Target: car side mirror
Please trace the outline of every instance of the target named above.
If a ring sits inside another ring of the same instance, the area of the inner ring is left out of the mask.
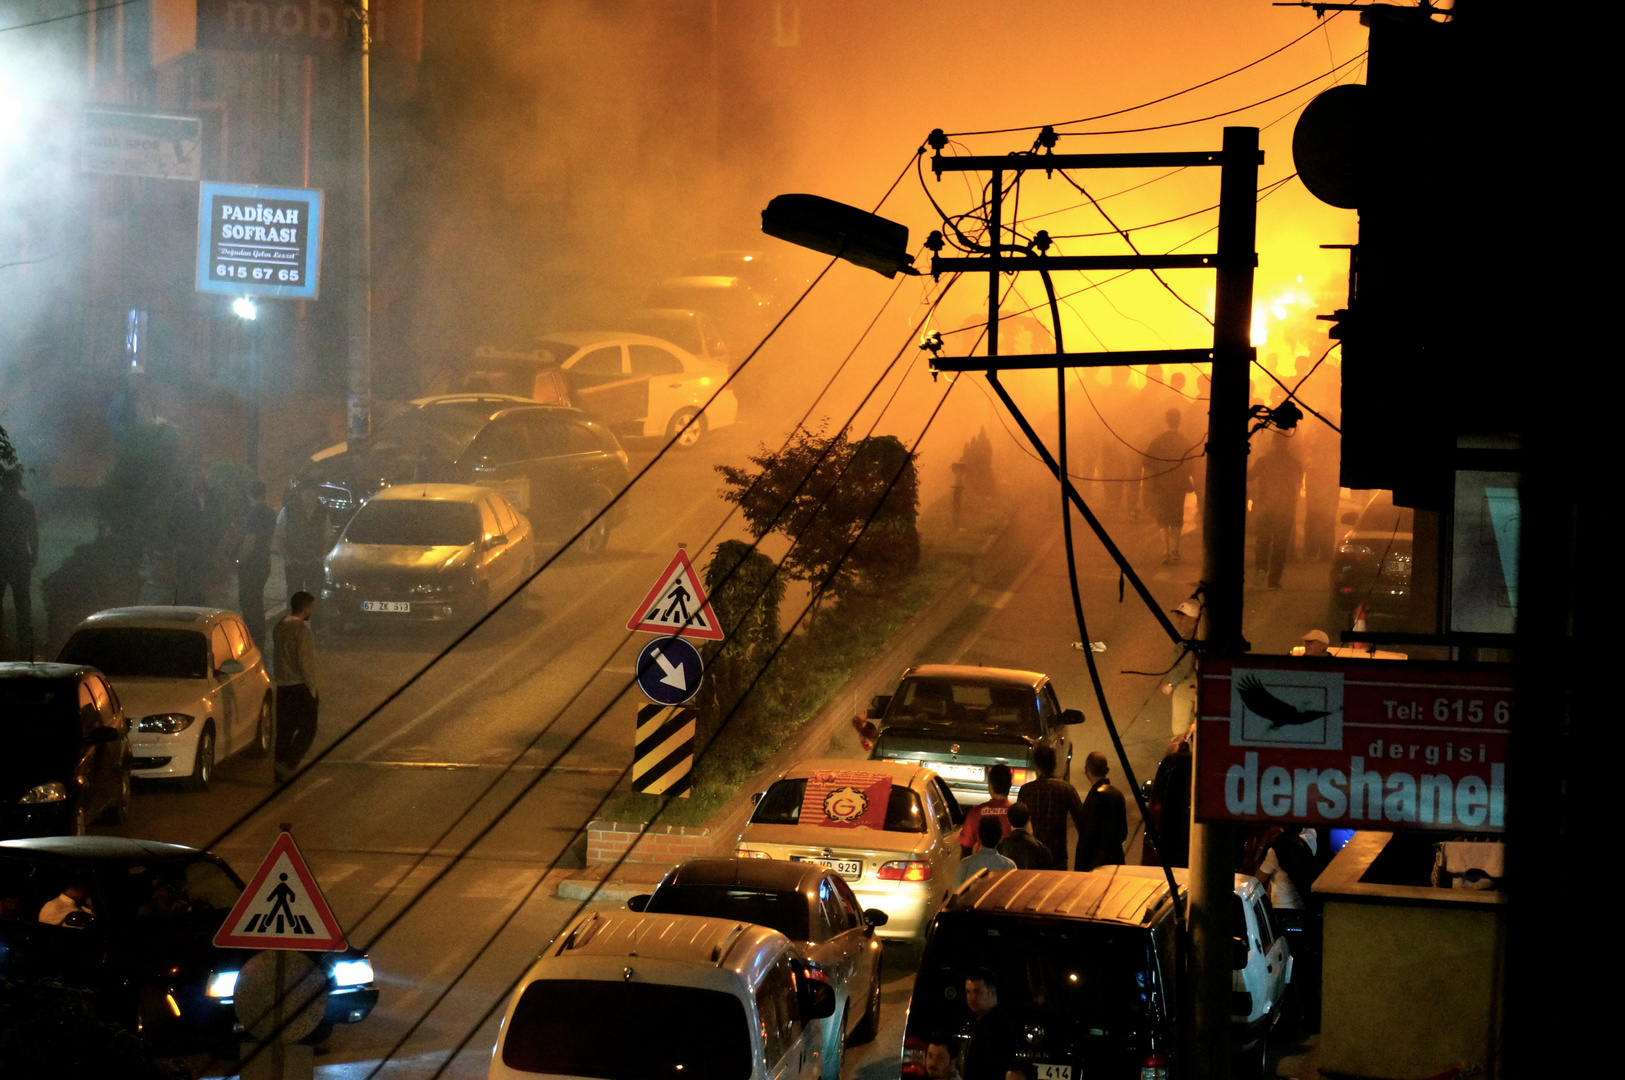
[[[760,791],[752,794],[752,804],[754,805],[760,802],[766,792]]]
[[[889,917],[885,911],[875,908],[863,910],[863,917],[867,926],[872,927],[878,927],[886,925],[889,921]]]
[[[1066,709],[1062,711],[1060,723],[1064,726],[1079,725],[1085,723],[1085,718],[1081,710],[1075,709]]]
[[[853,717],[852,726],[859,736],[862,747],[866,751],[872,749],[878,738],[878,727],[873,721],[860,717]]]
[[[1140,785],[1140,790],[1142,798],[1148,803],[1152,801],[1155,782],[1154,778],[1143,781]]]
[[[1241,970],[1247,967],[1250,952],[1248,944],[1244,939],[1237,937],[1233,939],[1232,952],[1232,969]]]
[[[628,909],[634,912],[644,912],[652,898],[652,894],[642,894],[631,897],[627,902]]]
[[[111,743],[117,741],[123,736],[123,732],[117,728],[105,726],[98,726],[91,731],[88,737],[89,743],[97,745]]]
[[[239,660],[234,658],[226,660],[217,670],[217,673],[221,675],[234,675],[241,674],[246,671],[245,665]]]
[[[807,978],[802,980],[800,998],[802,1018],[804,1023],[831,1017],[835,1011],[836,999],[833,988],[827,983],[816,979]]]
[[[869,711],[870,716],[877,719],[884,715],[888,708],[892,699],[892,695],[874,695],[871,700]]]

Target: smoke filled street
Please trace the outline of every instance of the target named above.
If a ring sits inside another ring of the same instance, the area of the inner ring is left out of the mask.
[[[1531,1074],[1559,999],[1526,891],[1541,860],[1577,865],[1606,744],[1590,733],[1604,598],[1578,599],[1597,564],[1613,390],[1584,263],[1519,203],[1592,207],[1597,170],[1565,169],[1595,108],[1576,24],[1475,0],[1336,3],[937,0],[0,0],[0,1074],[144,1080],[520,1080],[532,1076],[749,1080],[1214,1080],[1309,1077],[1493,1080]]]

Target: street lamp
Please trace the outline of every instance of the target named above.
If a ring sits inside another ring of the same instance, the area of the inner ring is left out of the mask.
[[[257,342],[258,334],[248,333],[248,364],[249,373],[248,418],[246,437],[246,463],[250,471],[257,475],[259,450],[259,370]],[[253,299],[247,296],[239,296],[232,301],[231,310],[239,318],[246,334],[248,324],[257,321],[259,311]]]

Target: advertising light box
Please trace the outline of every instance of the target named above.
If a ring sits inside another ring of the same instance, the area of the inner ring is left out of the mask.
[[[1510,669],[1495,666],[1350,659],[1329,660],[1262,656],[1205,660],[1200,680],[1195,799],[1197,820],[1290,823],[1327,827],[1497,835],[1506,829],[1505,774],[1513,701]]]
[[[200,184],[199,235],[196,290],[248,296],[312,299],[318,295],[322,220],[322,195],[321,191],[213,183]]]

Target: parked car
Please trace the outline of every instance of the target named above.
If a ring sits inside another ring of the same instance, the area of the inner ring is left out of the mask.
[[[876,696],[859,728],[873,760],[925,765],[942,777],[963,806],[975,805],[988,800],[987,770],[997,763],[1012,767],[1012,800],[1028,777],[1033,776],[1032,753],[1040,746],[1050,746],[1056,753],[1058,776],[1069,779],[1073,749],[1066,728],[1084,721],[1081,711],[1062,709],[1048,676],[1035,672],[971,666],[917,665],[905,670],[895,694]]]
[[[978,872],[949,897],[930,928],[909,1008],[903,1047],[903,1077],[922,1077],[926,1040],[931,1032],[949,1032],[960,1049],[968,1041],[971,1016],[962,997],[968,973],[985,968],[996,978],[999,1007],[1017,1019],[1014,1056],[1035,1063],[1040,1076],[1135,1080],[1170,1080],[1188,1073],[1178,1053],[1182,1015],[1180,995],[1185,976],[1177,946],[1178,914],[1163,871],[1147,867],[1116,866],[1085,872],[1008,870]],[[1268,938],[1255,917],[1269,919],[1253,878],[1236,875],[1238,920],[1232,957],[1237,1048],[1257,1047],[1279,1009],[1291,963],[1283,941]],[[1174,875],[1181,895],[1185,894],[1185,870]]]
[[[394,483],[471,483],[498,491],[529,520],[540,538],[557,545],[566,542],[590,521],[630,480],[626,454],[608,428],[575,410],[497,394],[453,394],[416,400],[411,409],[389,420],[358,445],[338,444],[314,455],[300,482],[312,485],[338,525],[344,524],[372,494]],[[618,506],[599,519],[578,542],[587,554],[603,551],[611,530],[625,515]]]
[[[756,288],[750,280],[737,274],[704,272],[664,279],[644,296],[642,306],[647,309],[676,309],[702,312],[738,355],[747,355],[762,341],[772,324],[777,305],[771,295]]]
[[[331,616],[341,624],[387,625],[408,622],[470,621],[483,615],[494,603],[522,587],[537,564],[531,525],[502,494],[485,487],[453,484],[410,483],[385,488],[367,501],[346,526],[324,563],[325,593]]]
[[[592,912],[581,917],[549,945],[521,981],[502,1020],[489,1073],[492,1080],[518,1080],[539,1074],[557,1077],[693,1077],[720,1080],[810,1080],[821,1075],[822,1021],[832,1015],[836,998],[827,983],[817,979],[794,943],[776,930],[731,919],[630,912]]]
[[[476,347],[470,359],[441,370],[432,383],[434,394],[460,393],[501,394],[548,404],[571,406],[575,404],[557,357],[543,349],[517,350],[483,345]]]
[[[739,858],[775,859],[818,864],[844,877],[864,909],[877,908],[889,918],[876,932],[884,938],[919,939],[954,882],[959,862],[958,830],[964,816],[946,784],[933,772],[918,765],[844,759],[814,759],[795,764],[762,793],[736,844]]]
[[[813,863],[733,858],[691,860],[668,872],[652,894],[633,897],[629,902],[630,910],[666,914],[699,915],[747,922],[776,929],[797,944],[803,955],[820,966],[837,998],[831,1021],[826,1024],[823,1048],[824,1080],[839,1079],[845,1046],[868,1042],[879,1030],[882,985],[882,948],[873,931],[887,922],[887,914],[877,909],[863,910],[848,883],[833,871]]]
[[[745,355],[734,352],[709,317],[698,311],[678,308],[653,308],[637,311],[623,321],[627,329],[677,345],[702,361],[731,371]]]
[[[622,438],[677,438],[679,447],[693,447],[707,431],[734,424],[739,407],[733,390],[723,387],[729,374],[726,367],[704,361],[670,342],[644,335],[621,332],[579,331],[545,333],[537,346],[558,358],[576,406],[605,422]]]
[[[1283,1004],[1292,980],[1294,963],[1286,934],[1269,901],[1266,888],[1251,875],[1237,875],[1232,904],[1233,937],[1246,946],[1246,964],[1233,971],[1232,1005],[1233,1051],[1258,1067],[1262,1067],[1267,1038],[1281,1020]]]
[[[1391,492],[1377,491],[1359,514],[1344,514],[1343,523],[1352,527],[1343,537],[1331,565],[1331,584],[1334,613],[1346,628],[1352,627],[1353,614],[1361,604],[1365,607],[1368,628],[1401,625],[1409,614],[1414,516],[1412,508],[1394,506]]]
[[[0,755],[0,837],[26,837],[84,833],[92,821],[122,822],[129,813],[132,757],[125,714],[116,693],[101,673],[82,664],[0,662],[0,732],[6,751]]]
[[[173,1051],[219,1047],[235,1053],[238,1027],[232,1005],[238,971],[254,951],[215,948],[212,939],[243,890],[243,882],[222,859],[192,847],[117,837],[74,837],[0,842],[0,979],[19,982],[52,980],[89,990],[99,1012]],[[326,973],[329,997],[322,1023],[306,1041],[320,1042],[333,1025],[360,1022],[371,1012],[379,996],[367,954],[352,947],[342,952],[308,954]],[[59,926],[38,921],[42,908],[73,884],[85,889],[87,912],[70,913]]]
[[[262,653],[238,615],[218,608],[146,606],[109,609],[88,617],[72,632],[58,656],[60,662],[95,667],[110,680],[130,720],[134,776],[144,779],[181,779],[200,791],[211,783],[217,760],[239,753],[259,756],[269,752],[271,737],[271,683]]]

